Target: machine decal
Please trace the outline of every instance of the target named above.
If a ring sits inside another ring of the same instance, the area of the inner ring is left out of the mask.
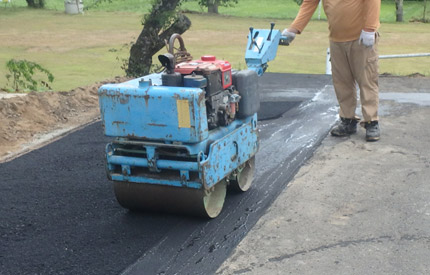
[[[187,100],[178,100],[180,99],[176,100],[177,107],[178,121],[178,127],[181,128],[189,128],[191,127],[190,118],[189,101]]]

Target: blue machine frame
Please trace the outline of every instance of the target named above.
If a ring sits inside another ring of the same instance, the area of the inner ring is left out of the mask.
[[[102,119],[106,136],[116,137],[114,141],[106,146],[107,173],[109,178],[115,181],[120,181],[182,187],[208,190],[216,184],[227,177],[235,170],[255,155],[258,149],[257,113],[242,119],[237,119],[227,126],[209,131],[206,113],[205,98],[205,91],[198,88],[161,86],[161,74],[153,74],[123,83],[102,85],[99,90],[99,100]],[[249,69],[255,70],[260,76],[267,69],[267,63],[275,58],[278,46],[282,38],[279,30],[275,30],[271,29],[252,29],[248,41],[245,58]]]

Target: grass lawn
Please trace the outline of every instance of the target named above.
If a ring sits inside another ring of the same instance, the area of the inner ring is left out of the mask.
[[[120,59],[128,57],[128,49],[124,44],[134,41],[141,31],[141,23],[142,13],[132,12],[130,8],[143,12],[149,8],[148,1],[126,0],[117,0],[111,5],[103,5],[94,10],[89,10],[83,15],[65,15],[63,0],[47,0],[48,10],[31,10],[21,6],[25,6],[25,0],[13,0],[13,6],[0,7],[0,87],[6,86],[6,69],[4,65],[10,58],[25,59],[39,63],[51,71],[56,79],[52,86],[56,90],[66,90],[122,74]],[[276,21],[276,28],[283,29],[292,22],[286,17],[295,17],[298,7],[293,1],[272,0],[270,8],[265,5],[258,7],[257,4],[265,1],[246,0],[257,5],[246,8],[243,4],[245,0],[239,0],[237,7],[230,9],[221,9],[221,13],[238,16],[214,16],[194,14],[188,15],[192,21],[192,28],[184,34],[186,46],[194,57],[206,54],[213,54],[220,58],[228,60],[238,69],[245,68],[244,56],[247,32],[249,27],[268,28],[271,21]],[[270,63],[268,72],[324,73],[328,39],[327,22],[323,21],[311,21],[304,33],[298,37],[290,47],[280,47],[276,60]],[[380,54],[430,52],[430,24],[414,23],[387,23],[382,23],[381,30]],[[380,71],[400,75],[407,75],[417,72],[430,76],[430,57],[421,58],[380,60]],[[193,3],[185,3],[182,8],[193,9],[200,9]],[[291,8],[291,15],[282,15]],[[142,5],[133,5],[137,1]],[[115,11],[108,11],[115,6]],[[248,18],[249,14],[256,18]],[[394,6],[392,12],[394,17]],[[267,19],[261,17],[272,17]]]
[[[264,18],[287,19],[292,19],[296,16],[299,6],[292,0],[272,0],[268,1],[254,0],[239,0],[237,5],[229,7],[220,7],[219,12],[224,15],[243,17]],[[111,3],[107,0],[103,2],[96,7],[94,7],[95,0],[84,0],[84,5],[92,10],[103,11],[119,11],[145,13],[151,8],[150,4],[151,0],[111,0]],[[423,1],[404,1],[404,19],[406,22],[413,18],[421,18],[423,11]],[[391,0],[383,0],[382,3],[380,20],[383,22],[395,22],[395,1]],[[192,11],[203,12],[206,11],[198,5],[196,0],[187,0],[182,5],[182,9]],[[47,8],[60,11],[64,10],[64,0],[45,0]],[[12,0],[12,5],[18,7],[24,7],[27,5],[25,0]],[[321,10],[321,18],[326,19],[325,14]],[[430,6],[427,10],[428,19],[430,16]],[[315,20],[319,16],[317,11],[314,15]]]

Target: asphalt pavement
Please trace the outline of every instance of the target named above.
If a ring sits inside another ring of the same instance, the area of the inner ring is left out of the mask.
[[[335,122],[337,112],[333,89],[326,75],[264,74],[260,83],[263,105],[261,116],[267,119],[260,122],[260,149],[256,159],[256,171],[253,187],[245,194],[228,194],[223,212],[215,220],[204,220],[191,217],[153,213],[140,213],[130,212],[120,207],[115,200],[111,183],[106,179],[104,163],[104,147],[111,139],[103,136],[102,123],[96,123],[88,126],[46,146],[8,162],[0,164],[0,274],[205,274],[214,273],[287,185],[302,164],[306,162],[327,134],[329,128]]]

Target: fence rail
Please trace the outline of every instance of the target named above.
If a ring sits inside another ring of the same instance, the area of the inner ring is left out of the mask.
[[[411,54],[404,54],[384,55],[379,55],[379,59],[384,59],[403,58],[422,57],[430,57],[430,53],[415,53]],[[327,48],[326,67],[326,73],[327,75],[331,75],[332,74],[331,59],[330,52],[330,48]]]

